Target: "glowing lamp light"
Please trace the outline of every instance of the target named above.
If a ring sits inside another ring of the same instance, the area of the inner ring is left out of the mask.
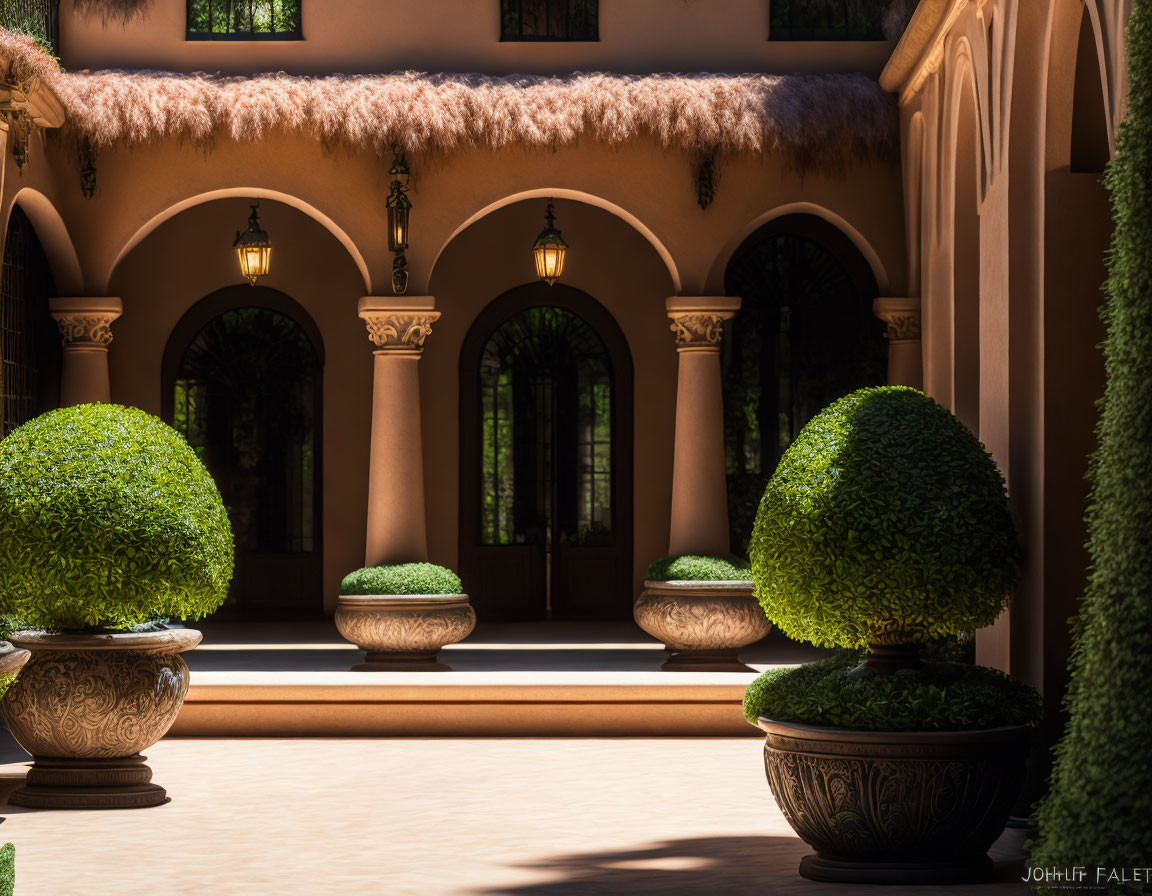
[[[537,275],[551,286],[562,276],[567,246],[560,232],[555,227],[553,204],[549,199],[545,217],[547,223],[535,241],[533,249]]]
[[[405,159],[399,155],[394,161],[389,173],[391,178],[391,191],[386,203],[387,213],[389,251],[393,253],[402,253],[409,247],[409,221],[412,204],[407,195],[407,190],[410,173]]]
[[[251,285],[255,285],[257,278],[268,275],[270,267],[271,244],[267,232],[260,228],[257,209],[258,203],[251,205],[252,213],[248,220],[248,229],[242,233],[238,230],[232,247],[237,253],[242,275]]]

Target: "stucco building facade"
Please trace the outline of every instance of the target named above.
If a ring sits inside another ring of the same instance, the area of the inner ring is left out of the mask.
[[[36,396],[5,387],[5,423],[53,403],[105,399],[149,409],[184,428],[239,513],[235,612],[262,619],[331,613],[343,574],[364,564],[427,559],[460,570],[480,618],[627,618],[649,562],[664,553],[738,551],[752,496],[799,425],[840,390],[885,381],[921,386],[976,431],[1004,469],[1026,541],[1027,578],[1009,613],[977,638],[977,659],[1015,673],[1058,699],[1069,646],[1066,623],[1083,585],[1083,478],[1102,381],[1097,314],[1110,222],[1101,176],[1124,104],[1123,0],[923,0],[892,39],[832,29],[786,40],[768,0],[599,2],[595,40],[509,40],[500,2],[303,4],[293,39],[191,40],[185,0],[154,0],[121,19],[62,0],[57,44],[65,68],[233,74],[193,138],[172,104],[131,95],[134,73],[103,93],[80,75],[25,76],[6,58],[1,215],[24,272],[45,265],[20,337],[6,341],[5,368],[35,367]],[[716,116],[679,143],[676,132],[694,113],[680,83],[654,81],[644,123],[620,139],[603,139],[605,120],[560,137],[526,137],[523,112],[511,108],[503,143],[469,131],[486,85],[462,81],[453,146],[420,135],[444,126],[410,109],[388,137],[352,145],[284,116],[303,77],[397,71],[536,75],[513,89],[542,91],[531,127],[563,115],[564,96],[547,92],[575,72],[766,72],[790,78],[743,101],[764,130],[755,149],[729,138],[742,119],[712,96]],[[401,155],[411,169],[406,291],[396,293],[387,235],[391,164]],[[273,245],[270,273],[249,287],[230,248],[254,201]],[[569,251],[555,287],[538,280],[530,253],[550,199]],[[248,75],[281,70],[289,101],[266,113],[243,87]],[[62,351],[42,334],[48,314],[61,324]],[[226,436],[207,406],[231,401]],[[256,138],[227,125],[260,120]],[[850,73],[879,85],[868,95]]]

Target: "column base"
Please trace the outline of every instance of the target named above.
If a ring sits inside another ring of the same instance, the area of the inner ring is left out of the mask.
[[[740,662],[737,649],[699,650],[674,650],[669,647],[669,657],[661,667],[662,671],[673,672],[742,672],[755,673],[756,670]]]
[[[987,854],[978,858],[919,862],[874,862],[837,860],[809,854],[800,861],[799,874],[806,879],[822,882],[920,885],[967,884],[984,883],[994,880],[994,866]]]
[[[423,672],[452,671],[450,667],[437,661],[438,652],[424,653],[367,652],[365,657],[366,662],[352,667],[352,671],[379,672],[398,672],[402,671]]]
[[[38,809],[112,809],[153,807],[169,802],[165,789],[151,782],[152,771],[144,762],[147,758],[137,753],[135,756],[110,759],[48,759],[36,757],[23,786],[12,793],[8,800],[10,805]]]

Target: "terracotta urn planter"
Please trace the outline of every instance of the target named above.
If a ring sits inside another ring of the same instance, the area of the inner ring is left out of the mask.
[[[992,879],[994,867],[986,852],[1003,830],[1023,782],[1032,729],[1023,726],[952,732],[859,732],[758,719],[767,736],[764,753],[767,778],[778,805],[792,827],[817,853],[803,858],[799,871],[803,877],[818,881],[899,884],[977,883]]]
[[[366,652],[366,662],[353,668],[363,671],[447,671],[449,667],[437,661],[437,654],[445,645],[459,642],[475,628],[476,617],[466,594],[435,594],[431,595],[340,595],[334,620],[342,636]]]
[[[169,801],[164,788],[150,782],[152,773],[140,752],[158,742],[174,723],[188,689],[190,673],[180,653],[193,649],[202,639],[198,630],[179,629],[140,633],[91,634],[21,631],[10,636],[14,645],[30,652],[31,658],[0,705],[5,720],[15,739],[35,759],[23,786],[10,795],[10,804],[24,807],[81,809],[149,807]]]
[[[667,671],[755,671],[739,662],[738,650],[759,640],[769,633],[771,626],[754,594],[752,581],[649,581],[645,581],[645,589],[634,604],[634,618],[642,629],[662,641],[671,653],[662,668]]]

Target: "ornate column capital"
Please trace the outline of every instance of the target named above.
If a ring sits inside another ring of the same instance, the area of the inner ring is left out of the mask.
[[[440,316],[440,312],[434,310],[434,296],[391,297],[367,296],[360,299],[358,306],[358,316],[365,321],[369,338],[378,351],[420,354],[425,340],[432,330],[432,325]]]
[[[115,297],[63,297],[49,300],[50,315],[57,322],[65,349],[106,350],[113,339],[111,324],[122,315],[122,301]]]
[[[739,310],[741,303],[740,297],[696,297],[677,296],[666,299],[667,314],[678,351],[719,351],[723,333],[723,323]]]
[[[872,307],[873,313],[887,325],[885,337],[891,342],[918,342],[921,338],[921,299],[917,297],[880,297],[875,300]]]

